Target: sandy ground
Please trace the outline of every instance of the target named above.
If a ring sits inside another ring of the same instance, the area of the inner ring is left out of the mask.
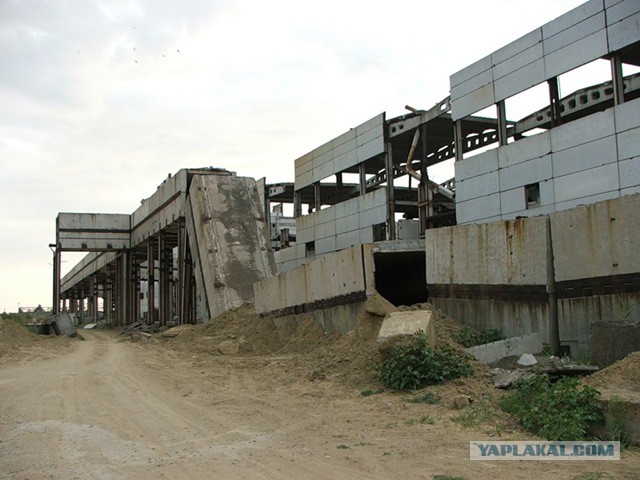
[[[487,423],[466,429],[450,419],[461,412],[449,410],[443,403],[436,405],[407,403],[408,394],[383,393],[364,397],[359,389],[327,376],[309,379],[297,354],[238,356],[209,355],[126,341],[107,331],[82,331],[87,341],[37,344],[3,359],[0,366],[0,479],[123,479],[290,478],[339,479],[434,478],[435,474],[474,479],[640,479],[640,451],[633,449],[623,452],[623,460],[615,462],[482,462],[469,460],[469,440],[525,439],[518,431],[496,431]]]

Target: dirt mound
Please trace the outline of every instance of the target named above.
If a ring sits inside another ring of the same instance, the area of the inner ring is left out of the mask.
[[[38,341],[38,336],[30,331],[24,326],[13,320],[0,318],[0,355],[16,348],[30,345]]]
[[[630,354],[623,359],[618,361],[594,374],[587,378],[587,383],[598,388],[625,388],[640,391],[640,350]]]

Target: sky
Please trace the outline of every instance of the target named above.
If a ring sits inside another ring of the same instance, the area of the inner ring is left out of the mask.
[[[270,182],[294,181],[294,159],[385,110],[388,118],[406,113],[405,104],[426,110],[449,94],[449,75],[584,2],[580,0],[540,0],[528,2],[510,0],[454,1],[397,0],[393,2],[352,1],[166,0],[0,0],[0,311],[17,311],[18,306],[51,306],[52,256],[48,244],[55,241],[55,219],[58,212],[131,213],[169,174],[184,168],[216,166]],[[77,255],[63,254],[63,274],[78,260]]]

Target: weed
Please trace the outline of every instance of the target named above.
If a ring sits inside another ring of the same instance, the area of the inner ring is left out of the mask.
[[[418,420],[420,424],[427,424],[431,425],[435,424],[435,421],[431,415],[427,414],[426,414],[422,416],[421,416],[419,420]]]
[[[408,426],[414,426],[416,423],[416,419],[411,418],[411,419],[406,420],[405,423]]]
[[[411,403],[416,403],[437,404],[441,400],[440,396],[433,394],[429,392],[425,392],[423,395],[410,398],[410,399],[406,400]]]
[[[365,397],[367,397],[373,395],[384,393],[386,391],[383,389],[379,389],[375,391],[371,389],[366,389],[361,391],[361,395]]]
[[[342,444],[335,447],[338,449],[349,449],[350,447],[346,445]]]
[[[467,480],[466,478],[458,476],[440,475],[434,475],[432,478],[432,480]]]
[[[479,402],[467,407],[461,414],[452,417],[452,421],[461,425],[467,428],[475,427],[482,423],[489,421],[495,417],[495,412],[493,408],[489,403],[483,402]]]
[[[468,327],[465,327],[454,335],[454,340],[460,344],[467,348],[492,342],[504,339],[501,329],[489,329],[478,331]]]
[[[501,405],[503,410],[513,415],[524,428],[549,440],[583,440],[588,437],[587,432],[592,424],[603,421],[603,408],[600,399],[600,393],[592,387],[582,385],[578,379],[570,377],[563,378],[554,383],[550,382],[549,377],[545,375],[534,375],[516,382],[514,392],[502,398]]]
[[[606,411],[606,415],[608,419],[609,428],[611,440],[620,442],[622,446],[627,447],[631,445],[632,438],[630,436],[628,430],[625,425],[625,419],[627,415],[627,411],[624,400],[614,394],[607,403]]]
[[[472,372],[472,368],[467,359],[449,346],[444,346],[439,349],[434,349],[429,345],[427,335],[423,332],[418,332],[409,344],[395,347],[389,358],[377,367],[380,378],[387,388],[411,390],[416,390],[425,386],[440,383],[447,380],[470,375]]]

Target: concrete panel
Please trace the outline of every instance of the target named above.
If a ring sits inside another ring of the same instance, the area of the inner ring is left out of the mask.
[[[571,200],[619,190],[619,177],[617,164],[609,164],[603,166],[555,178],[554,183],[555,197],[556,203],[559,203]]]
[[[543,54],[542,42],[533,45],[514,56],[500,62],[495,62],[495,53],[494,57],[493,77],[495,81],[520,69],[536,61],[542,60]]]
[[[548,215],[556,211],[555,205],[546,205],[503,214],[501,217],[502,220],[512,220],[520,218],[529,218],[539,216]]]
[[[275,262],[270,251],[266,225],[262,214],[255,181],[249,178],[240,177],[205,175],[195,175],[192,180],[189,196],[193,222],[187,224],[187,233],[193,243],[192,252],[195,262],[201,266],[202,281],[200,285],[206,293],[209,311],[212,318],[227,310],[241,306],[244,302],[253,301],[254,290],[252,284],[275,274]]]
[[[334,160],[334,168],[335,172],[340,172],[344,170],[357,164],[358,162],[357,151],[354,149],[338,156]]]
[[[640,234],[640,225],[637,214],[640,210],[640,196],[632,195],[556,213],[551,216],[554,254],[554,266],[557,281],[596,277],[619,274],[632,273],[640,271],[640,257],[637,253]]]
[[[636,128],[640,125],[640,98],[629,101],[627,101],[621,105],[614,106],[615,128],[618,133],[631,129]]]
[[[313,172],[312,170],[297,176],[296,175],[294,186],[295,190],[299,190],[310,185],[314,184],[313,177]]]
[[[454,163],[456,183],[466,179],[498,170],[498,153],[499,149],[493,149],[470,158],[463,159]]]
[[[561,32],[575,25],[600,12],[605,8],[602,0],[590,0],[546,24],[542,26],[543,38],[548,38]]]
[[[314,149],[311,153],[314,160],[315,159],[331,151],[333,147],[332,143],[333,142],[329,141]]]
[[[479,111],[495,103],[493,84],[488,84],[471,93],[451,102],[451,108],[452,120],[457,120]]]
[[[385,223],[387,218],[387,212],[386,205],[382,205],[371,209],[367,210],[360,213],[359,218],[359,228],[369,228],[376,224]]]
[[[617,198],[620,196],[619,190],[613,190],[608,192],[586,196],[569,200],[564,202],[560,202],[556,203],[555,208],[556,211],[560,211],[570,209],[575,207],[594,203]]]
[[[620,160],[625,160],[634,157],[640,156],[640,127],[616,134],[617,139],[618,155]]]
[[[427,284],[512,285],[546,285],[547,279],[547,220],[542,217],[528,219],[472,225],[460,225],[426,231],[426,240]]]
[[[543,347],[542,342],[542,336],[537,332],[517,337],[511,337],[507,339],[494,342],[465,349],[465,351],[473,356],[480,362],[488,365],[508,356],[518,356],[527,353],[536,354],[541,352]]]
[[[495,51],[491,56],[493,65],[496,66],[501,63],[528,50],[532,47],[537,46],[542,42],[542,28],[538,28],[503,47]]]
[[[316,239],[319,239],[328,237],[332,237],[336,235],[336,221],[330,221],[316,226],[314,230],[314,235]]]
[[[616,51],[634,43],[640,41],[640,13],[637,13],[621,21],[609,26],[607,29],[607,33],[610,51]]]
[[[545,69],[544,60],[541,58],[495,81],[494,85],[495,97],[496,102],[506,99],[528,89],[545,81]]]
[[[503,217],[507,214],[526,210],[526,205],[524,188],[520,187],[513,189],[500,192],[500,197],[501,213]],[[515,218],[516,214],[512,217]]]
[[[312,172],[313,183],[315,183],[326,179],[330,177],[335,173],[333,160],[325,163],[316,168],[314,168]]]
[[[351,129],[332,140],[332,147],[337,154],[340,154],[352,149],[355,147],[354,141],[356,137],[356,129]]]
[[[608,136],[595,141],[557,152],[553,154],[553,173],[556,178],[561,176],[578,172],[583,170],[587,170],[617,161],[616,141],[614,136]]]
[[[314,155],[312,162],[313,168],[314,170],[324,165],[333,161],[333,150],[328,151],[323,153],[319,155]]]
[[[361,211],[372,209],[379,206],[386,205],[386,199],[387,197],[385,189],[379,189],[357,197],[358,209]]]
[[[336,239],[335,235],[330,237],[327,237],[319,239],[316,239],[315,244],[315,251],[316,255],[321,255],[327,253],[336,252]]]
[[[361,244],[360,239],[359,230],[350,231],[336,235],[336,249],[340,250],[346,248]]]
[[[351,216],[338,218],[335,222],[335,226],[336,234],[338,235],[357,230],[359,224],[359,220],[357,215],[353,215]]]
[[[625,0],[604,0],[605,8],[607,8],[607,9]]]
[[[547,55],[590,35],[606,28],[605,16],[604,11],[602,11],[552,36],[548,37],[543,35],[544,54]]]
[[[373,228],[370,226],[366,226],[359,229],[360,243],[363,244],[371,243],[374,241],[373,232]],[[381,223],[383,222],[379,222],[377,223]]]
[[[635,14],[640,12],[640,3],[636,0],[624,0],[612,5],[607,6],[606,16],[607,26],[611,25]]]
[[[547,131],[530,137],[526,137],[515,142],[499,148],[495,150],[497,153],[500,168],[506,168],[536,158],[543,157],[551,152],[551,140],[550,133]]]
[[[630,159],[619,162],[619,170],[620,186],[621,190],[633,187],[640,187],[640,157]]]
[[[545,56],[545,69],[547,78],[551,78],[562,74],[606,55],[608,52],[607,30],[601,30],[573,43],[557,50]]]
[[[605,111],[596,113],[570,123],[562,125],[551,130],[551,146],[554,153],[569,148],[594,141],[594,140],[614,134],[615,128],[613,110],[609,109]]]
[[[295,177],[297,177],[303,174],[311,171],[313,167],[313,163],[312,158],[310,154],[308,154],[308,158],[307,159],[304,163],[298,164],[298,160],[296,160],[295,169]]]
[[[500,197],[498,193],[463,202],[456,202],[456,217],[459,224],[469,223],[488,218],[498,216],[500,215]]]
[[[551,155],[533,159],[510,167],[501,169],[499,173],[499,190],[502,191],[546,180],[553,177],[553,173]]]
[[[356,135],[361,135],[368,131],[372,129],[379,129],[383,127],[385,120],[385,114],[384,112],[375,116],[363,123],[356,127]]]
[[[358,163],[360,163],[376,156],[385,152],[384,136],[378,136],[369,142],[357,147],[356,153],[357,157]]]
[[[485,174],[462,180],[456,180],[456,202],[462,202],[475,198],[485,196],[499,191],[499,174],[497,170]]]
[[[470,65],[455,73],[450,76],[450,84],[452,88],[480,74],[485,71],[490,70],[492,66],[492,59],[490,55]]]
[[[631,187],[625,188],[620,190],[620,195],[631,195],[635,194],[640,193],[640,185],[638,186]]]
[[[130,226],[131,216],[123,214],[75,213],[59,213],[56,222],[58,241],[64,251],[116,250],[130,248]]]
[[[466,81],[451,88],[451,100],[457,100],[466,95],[476,90],[485,85],[490,84],[493,80],[493,72],[491,68],[467,80]]]

